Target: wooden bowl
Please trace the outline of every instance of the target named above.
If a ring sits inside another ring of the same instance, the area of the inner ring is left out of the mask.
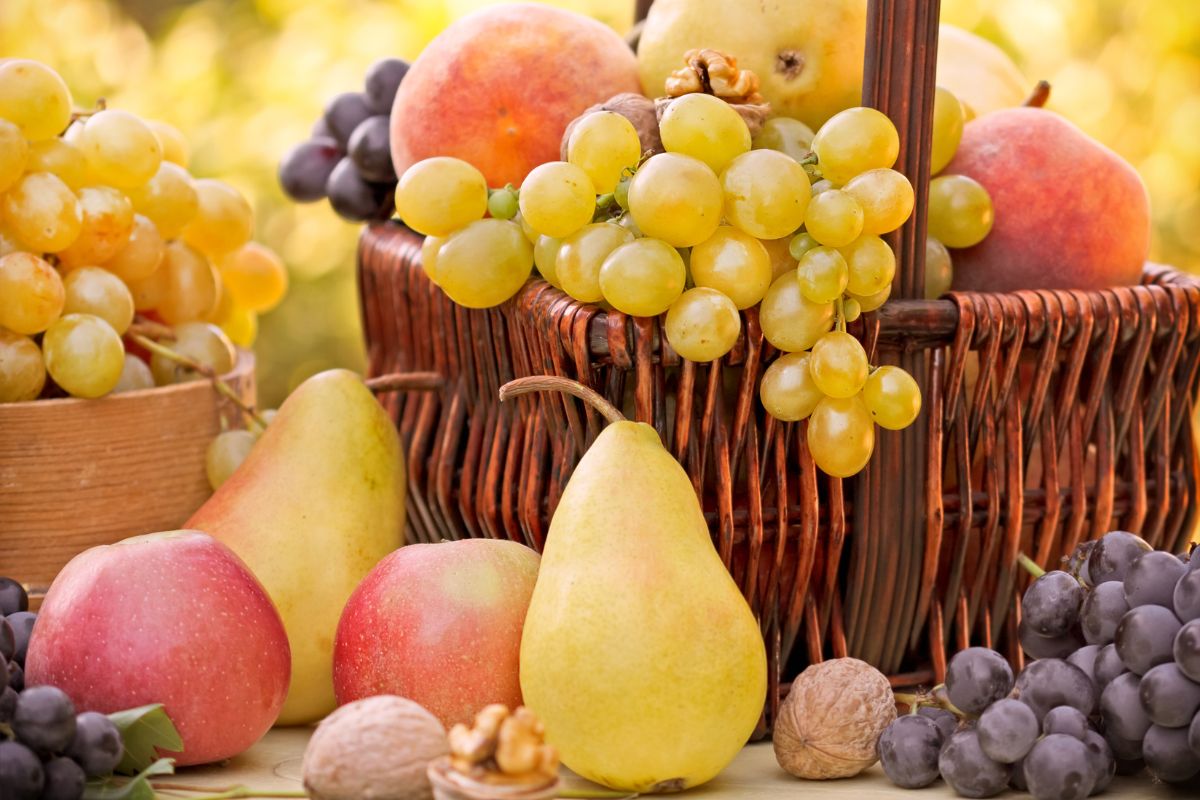
[[[67,561],[85,549],[139,534],[178,528],[211,494],[205,471],[205,449],[222,428],[222,416],[236,426],[239,415],[233,404],[219,395],[206,380],[119,394],[95,400],[59,399],[0,404],[0,576],[12,577],[27,585],[35,595],[44,590]],[[242,351],[232,372],[224,378],[245,402],[255,402],[254,356]]]

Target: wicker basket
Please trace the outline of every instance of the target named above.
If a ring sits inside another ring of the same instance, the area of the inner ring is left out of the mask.
[[[1117,527],[1138,531],[1159,548],[1180,548],[1190,536],[1195,515],[1198,470],[1191,421],[1200,363],[1200,285],[1171,269],[1148,265],[1141,286],[1090,292],[1050,291],[952,295],[934,302],[921,297],[938,3],[919,0],[870,1],[864,102],[888,112],[901,132],[900,168],[917,188],[917,212],[890,240],[900,262],[891,302],[853,327],[877,363],[900,364],[919,380],[925,409],[915,425],[903,432],[879,431],[875,455],[863,474],[843,481],[818,472],[805,445],[805,423],[782,424],[765,414],[757,400],[758,379],[776,354],[762,336],[754,309],[745,312],[744,336],[729,355],[710,365],[683,361],[666,346],[659,320],[632,318],[576,302],[542,281],[532,281],[509,304],[482,312],[456,306],[428,281],[419,264],[421,238],[396,223],[373,225],[363,235],[358,259],[370,373],[436,370],[446,381],[441,392],[387,397],[408,448],[412,542],[471,536],[511,538],[539,549],[565,481],[602,424],[594,412],[568,397],[537,396],[501,405],[496,390],[511,377],[560,374],[594,387],[636,419],[653,424],[693,479],[720,554],[759,617],[768,647],[771,689],[760,734],[769,728],[789,678],[810,661],[849,654],[875,664],[901,685],[940,680],[948,652],[971,643],[1000,647],[1018,663],[1019,551],[1047,565],[1081,541]]]

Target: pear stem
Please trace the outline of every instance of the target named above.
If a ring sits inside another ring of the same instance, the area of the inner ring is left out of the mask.
[[[434,372],[398,372],[383,374],[363,381],[367,388],[376,393],[403,391],[437,390],[442,388],[444,381],[440,373]]]
[[[571,395],[582,400],[593,408],[610,423],[627,421],[621,411],[595,391],[573,380],[557,376],[531,376],[512,380],[499,388],[499,399],[503,402],[512,397],[539,391],[557,391]]]
[[[264,428],[268,427],[266,421],[230,387],[228,383],[221,379],[212,368],[161,344],[140,333],[128,334],[132,340],[149,351],[198,373],[208,379],[216,391],[235,405],[254,423]]]
[[[1040,108],[1044,107],[1050,96],[1051,86],[1049,82],[1045,80],[1039,80],[1029,97],[1024,101],[1023,106],[1030,107]]]

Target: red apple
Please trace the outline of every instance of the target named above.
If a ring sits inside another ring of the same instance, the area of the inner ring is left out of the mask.
[[[1038,108],[1014,108],[992,112],[967,123],[957,153],[943,174],[966,174],[981,183],[990,193],[995,214],[992,231],[978,246],[952,252],[954,289],[1005,292],[1026,289],[1095,289],[1139,283],[1150,239],[1149,201],[1143,182],[1130,164],[1056,113]]]
[[[559,158],[561,139],[567,124],[589,107],[624,92],[640,92],[636,58],[624,41],[610,28],[578,13],[530,3],[511,3],[480,10],[450,25],[424,49],[407,73],[397,93],[391,116],[391,153],[398,176],[417,161],[434,156],[454,156],[470,162],[483,172],[490,186],[518,185],[533,167]]]
[[[469,722],[477,711],[490,703],[521,704],[518,668],[521,633],[540,562],[537,552],[515,542],[489,539],[470,539],[453,542],[407,545],[384,558],[352,593],[340,619],[334,646],[334,688],[339,705],[377,694],[394,694],[413,700],[433,713],[448,728],[459,722]]]
[[[27,685],[52,684],[66,691],[79,711],[109,712],[162,702],[184,741],[184,752],[170,755],[182,766],[218,761],[239,754],[256,742],[275,722],[290,680],[290,650],[281,619],[261,585],[236,554],[210,536],[193,530],[136,536],[109,546],[94,547],[73,558],[58,575],[45,598],[30,643],[25,667]]]

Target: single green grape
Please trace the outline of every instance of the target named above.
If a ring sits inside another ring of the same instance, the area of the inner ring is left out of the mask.
[[[633,234],[615,223],[602,222],[589,224],[562,240],[557,250],[553,270],[559,284],[565,292],[580,302],[594,303],[603,299],[600,277],[601,268],[609,254],[625,243],[633,241]]]
[[[4,119],[0,119],[0,192],[4,191],[14,184],[26,170],[30,157],[30,146],[18,126]],[[36,163],[31,171],[47,171],[40,163]]]
[[[212,179],[201,179],[194,182],[198,203],[197,213],[182,231],[182,237],[189,245],[211,258],[217,258],[242,246],[251,239],[254,229],[253,209],[240,191],[225,182]]]
[[[71,118],[72,98],[66,83],[53,69],[39,62],[26,59],[6,59],[0,63],[0,117],[16,125],[26,139],[32,142],[47,140],[57,136],[67,128]]]
[[[474,221],[450,237],[439,249],[436,262],[438,284],[451,299],[460,305],[472,308],[487,308],[501,304],[519,291],[531,273],[533,262],[533,247],[516,222],[487,218]]]
[[[151,179],[142,186],[126,190],[135,210],[149,218],[157,227],[162,239],[167,240],[177,237],[199,213],[199,198],[194,180],[184,168],[172,162],[164,161]]]
[[[885,304],[890,296],[892,286],[890,283],[880,291],[872,295],[862,296],[850,294],[850,298],[859,304],[860,313],[864,313],[876,310]]]
[[[855,321],[861,316],[862,310],[860,302],[851,296],[843,300],[843,308],[842,313],[846,323],[850,323]]]
[[[797,271],[793,270],[780,276],[774,281],[760,304],[759,320],[765,339],[778,349],[785,352],[797,352],[810,349],[821,336],[832,328],[834,319],[834,307],[832,303],[819,304],[810,302],[802,295]]]
[[[162,343],[169,349],[211,369],[219,375],[227,374],[233,367],[236,361],[236,351],[231,339],[215,324],[198,321],[174,325],[173,339]],[[150,364],[151,371],[157,385],[167,385],[205,379],[203,375],[159,353],[152,353]]]
[[[928,236],[926,240],[925,259],[925,299],[937,299],[951,290],[953,271],[951,256],[947,248],[935,238]]]
[[[896,270],[895,256],[889,245],[877,236],[863,235],[847,246],[839,248],[848,265],[848,278],[847,291],[854,295],[867,296],[876,294],[891,284]],[[868,310],[864,304],[863,310]]]
[[[805,231],[801,231],[789,240],[789,252],[793,259],[799,260],[806,252],[821,245],[818,241]]]
[[[36,343],[31,339],[0,327],[0,403],[22,402],[36,399],[44,386],[46,373],[41,351]]]
[[[724,196],[725,215],[729,223],[752,236],[762,239],[776,239],[792,234],[803,224],[810,200],[811,192],[808,176],[803,167],[793,159],[776,150],[750,150],[735,158],[723,172],[720,181]]]
[[[131,230],[125,245],[101,266],[126,282],[144,279],[157,270],[161,264],[165,253],[165,244],[157,227],[148,217],[135,213]]]
[[[870,169],[893,167],[899,153],[899,138],[896,128],[889,118],[878,110],[867,107],[855,107],[837,113],[822,125],[813,139],[812,147],[818,158],[818,166],[823,177],[838,185],[844,185],[855,176]]]
[[[163,292],[155,308],[163,319],[171,325],[200,320],[214,309],[219,299],[220,278],[216,270],[205,255],[182,241],[176,239],[166,246],[163,260],[155,274],[163,277]]]
[[[912,424],[920,412],[922,401],[920,389],[914,378],[902,368],[894,366],[881,366],[872,372],[866,381],[862,393],[862,398],[873,420],[882,427],[891,430],[902,430]]]
[[[88,173],[86,160],[80,149],[59,138],[53,138],[30,144],[25,168],[25,172],[48,172],[57,176],[73,191],[77,191],[88,183]]]
[[[849,334],[841,331],[832,331],[823,335],[812,347],[810,365],[813,379],[818,388],[827,396],[844,398],[856,395],[861,391],[869,373],[869,365],[866,353],[859,341]]]
[[[556,264],[557,256],[564,240],[540,234],[534,246],[534,263],[535,267],[544,280],[557,288],[563,288],[557,276]]]
[[[820,244],[832,247],[841,247],[849,244],[858,238],[863,229],[864,212],[855,199],[844,191],[833,189],[812,198],[805,216],[805,231]]]
[[[55,321],[45,332],[42,345],[46,369],[57,385],[72,396],[88,398],[100,397],[111,391],[120,377],[124,363],[124,350],[120,336],[108,323],[97,317],[86,314],[68,314]]]
[[[483,174],[468,162],[453,157],[435,157],[420,161],[410,167],[400,176],[395,193],[395,212],[409,228],[426,235],[447,236],[484,216],[488,206],[487,184]]]
[[[970,247],[982,241],[992,229],[994,214],[991,198],[986,188],[970,177],[963,175],[942,175],[931,180],[929,187],[928,233],[950,248],[963,248]]]
[[[504,220],[511,220],[515,217],[519,210],[518,194],[513,187],[509,186],[490,193],[488,200],[488,212],[494,218]]]
[[[809,155],[814,134],[811,128],[799,120],[786,117],[774,117],[765,121],[757,134],[753,137],[752,148],[757,149],[769,149],[782,152],[799,162]]]
[[[0,327],[19,334],[32,335],[43,331],[61,315],[65,300],[65,290],[59,273],[46,261],[31,253],[15,252],[0,258]]]
[[[628,198],[630,215],[640,231],[646,236],[662,240],[676,247],[690,247],[708,239],[720,224],[722,213],[722,196],[721,183],[713,172],[704,162],[683,154],[666,152],[654,155],[641,165],[630,183]]]
[[[426,237],[421,250],[421,261],[422,269],[426,276],[436,285],[438,284],[437,275],[437,257],[440,250],[449,237],[435,236],[431,235]]]
[[[636,129],[628,119],[613,111],[602,110],[589,113],[575,123],[568,138],[567,149],[567,161],[579,167],[588,175],[596,192],[600,195],[615,191],[624,169],[637,166],[642,152],[641,144]]]
[[[691,249],[689,266],[694,285],[716,289],[731,299],[739,310],[748,308],[760,302],[772,283],[772,268],[770,255],[761,241],[731,226],[719,226],[712,236]]]
[[[80,148],[87,162],[89,173],[104,183],[117,188],[131,188],[144,185],[155,175],[163,159],[161,143],[152,130],[137,116],[123,110],[107,109],[92,114],[85,122],[80,139]]]
[[[806,252],[799,260],[797,273],[801,292],[809,302],[821,304],[831,303],[840,298],[846,289],[848,278],[848,269],[845,259],[837,249],[823,246],[819,246]]]
[[[625,174],[619,179],[613,191],[615,203],[626,213],[629,209],[629,189],[632,179],[632,175]]]
[[[108,322],[118,334],[124,334],[132,322],[134,314],[134,302],[129,289],[117,276],[98,267],[83,267],[69,272],[63,281],[65,292],[64,314],[81,313],[94,315]]]
[[[956,152],[961,139],[965,122],[965,112],[962,103],[949,89],[940,86],[935,89],[930,175],[937,175],[949,164]]]
[[[77,267],[100,264],[115,256],[128,242],[134,223],[134,211],[131,203],[120,191],[108,186],[88,186],[79,190],[77,194],[82,215],[82,225],[79,234],[72,243],[58,253],[60,265],[67,270]]]
[[[531,244],[536,245],[538,239],[541,235],[524,218],[518,210],[518,214],[514,217],[513,221],[521,225],[524,234]]]
[[[875,436],[874,427],[867,409],[859,396],[844,398],[826,397],[819,402],[809,418],[807,432],[807,444],[815,463],[823,472],[834,477],[845,478],[855,475],[867,465],[873,452]]]
[[[10,233],[31,250],[38,253],[56,253],[70,245],[80,233],[82,226],[82,210],[76,196],[61,179],[49,172],[25,173],[2,197],[4,223]]]
[[[666,312],[683,292],[687,274],[683,259],[675,248],[660,240],[649,238],[629,240],[611,251],[604,261],[599,271],[599,286],[605,300],[617,310],[632,316],[652,317]]]
[[[190,146],[181,131],[172,125],[160,120],[145,120],[147,126],[154,132],[160,143],[163,154],[163,160],[177,164],[186,168],[190,159]]]
[[[211,488],[215,491],[238,469],[248,456],[257,438],[251,431],[241,429],[224,431],[214,438],[206,450],[206,473]]]
[[[112,394],[155,388],[155,382],[152,371],[146,362],[134,355],[126,353],[121,374],[116,384],[111,391]]]
[[[567,162],[547,162],[534,168],[523,181],[519,197],[520,210],[523,218],[536,230],[542,234],[558,238],[569,236],[590,222],[595,212],[596,200],[596,191],[586,172],[579,167]]]
[[[664,324],[664,333],[672,349],[683,358],[698,363],[710,362],[727,354],[736,343],[741,329],[741,321],[733,301],[714,289],[696,287],[683,292],[667,312]]]
[[[687,155],[703,161],[714,173],[719,174],[733,158],[750,150],[752,142],[749,129],[739,113],[728,103],[716,96],[704,93],[689,93],[673,99],[666,107],[659,120],[660,135],[666,151]]]
[[[824,396],[812,380],[809,363],[811,357],[808,352],[783,353],[766,369],[760,383],[760,401],[767,412],[780,421],[793,422],[808,418]]]
[[[907,221],[913,210],[915,199],[912,185],[904,175],[892,169],[874,169],[860,174],[849,181],[843,189],[844,193],[854,198],[863,212],[862,233],[880,235],[896,230]]]

